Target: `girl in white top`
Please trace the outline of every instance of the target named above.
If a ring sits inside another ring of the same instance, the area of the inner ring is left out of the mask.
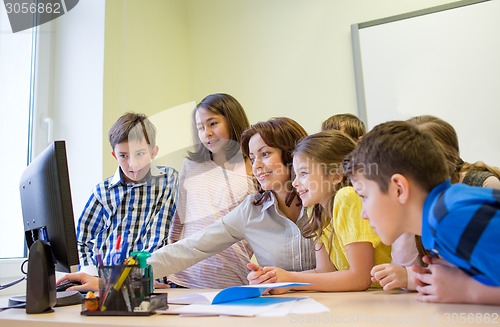
[[[183,163],[180,176],[177,207],[170,229],[169,240],[172,244],[205,228],[228,213],[250,194],[256,192],[251,175],[251,165],[248,158],[244,158],[240,150],[240,141],[242,132],[249,127],[248,119],[240,103],[233,97],[227,94],[218,93],[209,95],[202,100],[193,111],[193,139],[195,140],[194,151],[189,152]],[[248,271],[246,266],[253,253],[247,242],[243,240],[220,252],[178,273],[169,276],[169,285],[191,288],[223,288],[247,283],[246,275]]]

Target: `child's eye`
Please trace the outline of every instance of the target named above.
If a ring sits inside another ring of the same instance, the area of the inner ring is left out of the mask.
[[[308,174],[309,173],[302,171],[304,172],[300,172],[300,175],[303,176],[307,176]]]
[[[145,155],[145,152],[139,152],[135,155],[138,157],[141,157]]]
[[[263,153],[262,151],[262,156],[265,157],[269,156],[270,154],[270,152],[264,151]]]
[[[249,159],[252,164],[255,162],[255,158],[254,157],[250,157]]]
[[[218,124],[218,122],[213,122],[210,124],[210,126],[214,126]]]
[[[203,131],[204,130],[203,126],[198,126],[200,127],[197,127],[198,132],[199,131]]]
[[[128,155],[124,154],[120,154],[119,157],[123,159],[124,159],[128,158]]]

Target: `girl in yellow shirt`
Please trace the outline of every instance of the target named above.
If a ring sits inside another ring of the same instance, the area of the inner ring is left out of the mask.
[[[343,160],[355,147],[355,142],[344,133],[334,130],[330,130],[308,136],[298,143],[294,151],[293,166],[296,177],[293,182],[304,206],[309,207],[310,219],[307,227],[308,235],[316,238],[316,269],[302,272],[291,272],[275,267],[262,267],[252,264],[247,265],[252,271],[248,276],[250,284],[273,282],[310,282],[311,286],[295,288],[299,290],[332,291],[360,291],[380,285],[371,282],[370,271],[374,265],[391,262],[390,247],[383,244],[370,226],[368,221],[361,218],[362,201],[348,182],[342,169]],[[278,289],[271,292],[275,294],[286,290]],[[368,167],[365,169],[376,169],[376,167]]]

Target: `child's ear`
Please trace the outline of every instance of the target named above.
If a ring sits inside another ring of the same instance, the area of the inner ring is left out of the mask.
[[[111,152],[111,153],[114,158],[117,159],[117,157],[114,151]]]
[[[333,185],[337,185],[337,184],[341,183],[344,177],[343,175],[338,173],[333,173],[335,174],[332,174],[330,179],[333,184]]]
[[[155,157],[158,153],[159,149],[158,145],[156,145],[152,148],[151,153],[151,159],[154,159]]]
[[[394,187],[394,192],[396,193],[397,199],[401,204],[406,204],[409,198],[410,187],[408,179],[403,175],[399,174],[394,174],[391,178],[391,180],[390,180]]]

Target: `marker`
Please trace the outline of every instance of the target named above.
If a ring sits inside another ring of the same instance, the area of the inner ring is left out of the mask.
[[[122,257],[120,249],[121,243],[121,236],[120,234],[117,238],[114,250],[112,254],[111,255],[111,264],[114,265],[118,265],[122,264],[123,260],[124,257]]]

